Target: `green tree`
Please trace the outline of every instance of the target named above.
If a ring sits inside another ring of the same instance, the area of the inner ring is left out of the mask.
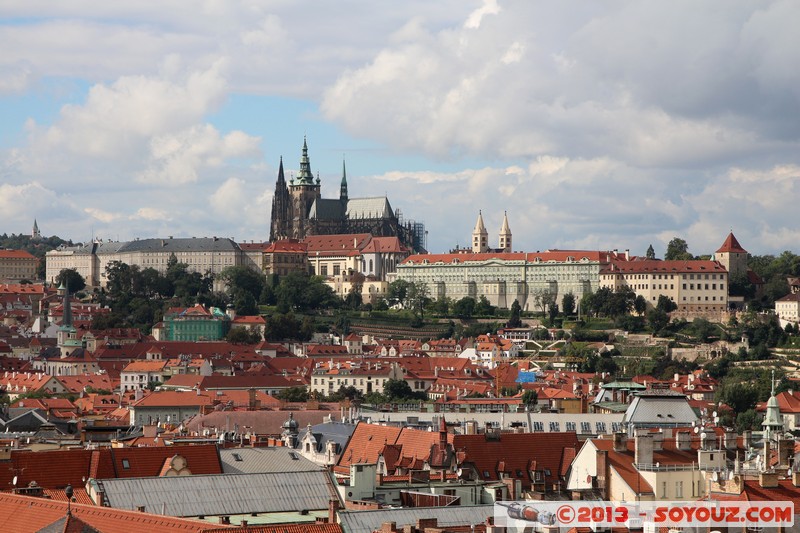
[[[694,258],[688,251],[688,245],[686,241],[678,237],[674,237],[668,244],[665,256],[665,260],[690,260]]]
[[[637,295],[634,301],[633,306],[636,313],[641,316],[647,309],[647,302],[643,295]]]
[[[460,318],[472,318],[472,315],[475,311],[475,306],[476,304],[475,299],[468,296],[465,296],[453,304],[453,314]]]
[[[526,389],[522,395],[521,400],[522,404],[528,406],[533,406],[537,403],[538,399],[538,394],[536,390],[532,389]]]
[[[55,283],[59,286],[63,284],[68,287],[71,295],[83,290],[86,286],[83,276],[74,269],[62,269],[55,279]]]
[[[246,328],[240,327],[232,327],[226,336],[226,341],[236,344],[256,344],[262,341],[261,334],[257,331],[250,331]]]
[[[567,292],[562,299],[562,308],[564,315],[568,317],[573,315],[575,312],[575,306],[576,302],[574,294],[571,292]]]
[[[421,320],[424,318],[424,310],[429,298],[429,289],[427,284],[423,282],[415,282],[410,285],[407,298],[408,304],[414,314]]]
[[[418,400],[424,400],[426,396],[425,393],[413,391],[408,383],[402,379],[390,379],[384,384],[383,395],[392,402],[406,402]]]
[[[727,405],[732,409],[734,413],[742,413],[755,408],[759,395],[758,389],[752,383],[732,382],[725,382],[718,392],[718,401]]]
[[[654,260],[656,258],[655,256],[655,252],[653,247],[651,243],[647,249],[646,254],[646,258],[650,260]]]
[[[659,296],[656,307],[659,310],[665,313],[669,313],[677,309],[677,304],[667,296],[663,294]]]
[[[288,402],[296,402],[303,403],[308,401],[308,391],[306,387],[302,386],[295,386],[280,391],[277,395],[278,399]]]
[[[522,327],[523,324],[521,318],[521,307],[518,300],[515,299],[511,307],[509,316],[509,320],[506,325],[510,328],[517,328]]]
[[[647,319],[651,329],[654,334],[664,329],[669,323],[669,317],[666,312],[658,308],[655,308],[650,310],[647,314]]]
[[[233,298],[242,293],[250,294],[254,301],[259,298],[266,284],[265,277],[260,273],[246,266],[230,266],[222,270],[219,277],[226,285],[229,296]]]
[[[406,308],[406,304],[412,284],[407,281],[402,279],[397,279],[389,284],[387,295],[387,301],[390,306],[398,306],[402,308]]]
[[[474,314],[480,316],[494,316],[496,312],[496,308],[492,306],[488,299],[482,294],[477,301],[474,311]]]

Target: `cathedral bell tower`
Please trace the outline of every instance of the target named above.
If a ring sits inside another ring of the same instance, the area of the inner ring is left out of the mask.
[[[319,178],[315,181],[311,169],[306,139],[304,138],[300,167],[298,174],[290,183],[289,190],[291,198],[292,212],[292,229],[290,237],[300,240],[306,237],[308,230],[308,218],[309,212],[315,200],[320,198],[321,187]]]

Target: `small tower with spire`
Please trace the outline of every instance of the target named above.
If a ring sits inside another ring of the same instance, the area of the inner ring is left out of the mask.
[[[485,253],[488,249],[488,233],[484,224],[481,211],[479,209],[479,213],[475,227],[472,233],[472,253]]]
[[[778,401],[775,395],[775,388],[774,369],[771,378],[772,385],[771,390],[771,395],[767,403],[765,416],[762,424],[764,448],[764,464],[766,469],[770,468],[771,451],[777,448],[775,441],[779,442],[784,429],[784,426]]]
[[[500,251],[505,252],[512,252],[512,234],[510,229],[506,212],[504,212],[504,216],[502,224],[499,235],[499,247]]]
[[[290,225],[291,233],[288,238],[302,239],[306,237],[308,229],[310,210],[315,201],[321,197],[321,181],[318,176],[315,181],[308,154],[307,138],[304,138],[299,170],[289,187],[289,191],[291,198],[291,220]]]
[[[719,262],[728,270],[729,280],[732,280],[738,277],[746,276],[748,268],[747,263],[748,252],[742,247],[734,235],[731,231],[720,248],[713,254],[713,259]]]
[[[31,239],[35,241],[37,241],[41,239],[41,233],[38,226],[37,220],[35,218],[32,230]]]

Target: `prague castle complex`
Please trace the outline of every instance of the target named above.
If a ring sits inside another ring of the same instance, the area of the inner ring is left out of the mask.
[[[343,164],[339,198],[325,199],[321,198],[321,181],[319,177],[315,179],[312,173],[307,144],[304,139],[299,173],[287,183],[281,158],[273,199],[271,214],[270,241],[290,239],[303,240],[308,236],[368,233],[376,237],[398,237],[403,245],[411,250],[424,251],[425,230],[422,223],[411,221],[403,221],[400,211],[393,211],[387,197],[349,198],[345,164]]]

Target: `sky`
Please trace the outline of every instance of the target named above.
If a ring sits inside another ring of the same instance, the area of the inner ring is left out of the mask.
[[[386,196],[404,218],[425,222],[430,252],[468,245],[480,209],[493,247],[506,211],[517,250],[574,249],[625,250],[642,256],[651,243],[660,258],[673,236],[685,239],[694,255],[714,253],[731,230],[751,254],[800,252],[800,33],[800,1],[521,1],[479,0],[336,1],[235,0],[106,2],[25,0],[0,5],[0,232],[29,234],[35,218],[43,234],[77,240],[220,236],[255,242],[268,240],[271,201],[281,156],[288,175],[297,172],[304,136],[308,141],[312,172],[320,174],[323,197],[337,197],[344,160],[351,197]]]

